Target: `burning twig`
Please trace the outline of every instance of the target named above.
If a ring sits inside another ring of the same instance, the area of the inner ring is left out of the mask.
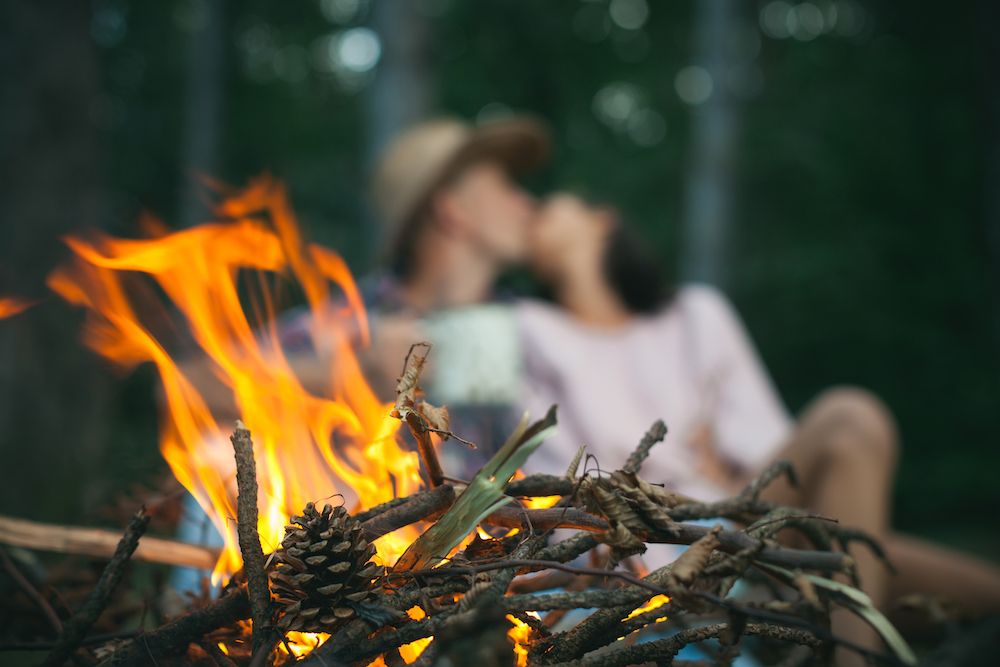
[[[237,504],[238,540],[243,559],[253,624],[252,644],[254,653],[270,650],[272,635],[269,585],[264,565],[264,557],[257,528],[258,518],[256,469],[251,434],[239,419],[231,439],[235,453],[238,494]]]
[[[85,637],[90,628],[104,609],[112,593],[119,583],[123,575],[125,566],[135,550],[149,522],[149,518],[144,509],[140,509],[129,523],[124,534],[119,542],[114,555],[102,573],[96,586],[79,610],[64,625],[64,629],[56,645],[43,663],[44,667],[57,667],[63,664]]]

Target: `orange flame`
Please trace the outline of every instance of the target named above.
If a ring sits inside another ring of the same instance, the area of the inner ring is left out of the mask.
[[[18,314],[26,310],[34,304],[29,301],[12,297],[0,297],[0,319],[8,318]]]
[[[235,500],[233,453],[227,438],[232,428],[202,392],[190,365],[180,366],[139,310],[150,303],[134,296],[135,280],[150,282],[166,296],[197,343],[204,367],[226,388],[240,417],[253,433],[260,491],[260,538],[266,550],[278,545],[289,515],[300,512],[305,503],[343,494],[345,501],[367,507],[415,491],[419,484],[417,455],[402,449],[395,439],[398,422],[388,416],[390,405],[379,402],[363,376],[353,345],[368,342],[368,323],[359,292],[343,260],[331,250],[304,243],[282,185],[264,176],[224,201],[217,210],[222,221],[171,233],[157,223],[146,222],[155,239],[129,240],[100,236],[93,242],[70,236],[66,241],[75,254],[74,261],[51,274],[47,284],[67,301],[89,309],[84,341],[107,359],[127,367],[150,361],[157,367],[166,402],[161,429],[161,450],[175,475],[205,509],[226,542],[214,578],[233,573],[241,564],[234,526]],[[310,342],[330,367],[322,370],[332,390],[320,397],[306,389],[280,343],[273,313],[279,289],[289,278],[302,289],[311,315]],[[382,562],[390,565],[417,533],[413,527],[386,536],[376,543]]]

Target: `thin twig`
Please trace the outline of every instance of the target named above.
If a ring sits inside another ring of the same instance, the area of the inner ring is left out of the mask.
[[[636,448],[629,456],[622,469],[628,473],[637,474],[653,446],[664,439],[667,433],[667,428],[665,424],[662,420],[657,420],[650,427]]]
[[[574,481],[561,476],[542,474],[533,474],[520,479],[510,482],[504,490],[507,495],[519,497],[530,497],[564,495],[569,495],[573,493],[575,486]]]
[[[257,497],[258,489],[252,439],[249,431],[239,419],[230,439],[235,453],[238,494],[237,502],[238,538],[247,580],[248,596],[250,602],[252,623],[252,651],[256,654],[270,645],[271,627],[270,591],[258,529],[258,516]]]
[[[101,664],[110,667],[145,667],[151,663],[150,656],[161,657],[182,654],[190,643],[221,627],[228,626],[247,618],[250,612],[250,607],[245,588],[238,588],[231,591],[218,600],[206,606],[192,611],[164,625],[155,631],[141,634],[116,652]]]
[[[114,555],[103,571],[95,587],[79,610],[66,622],[58,642],[43,663],[43,667],[56,667],[63,664],[85,637],[90,628],[104,610],[111,595],[121,581],[125,567],[136,547],[149,522],[149,517],[141,507],[130,521],[123,536],[119,542]]]
[[[57,636],[63,632],[63,626],[61,620],[53,608],[45,598],[20,571],[4,549],[0,549],[0,557],[3,561],[4,568],[15,582],[22,590],[40,609],[54,629]]]

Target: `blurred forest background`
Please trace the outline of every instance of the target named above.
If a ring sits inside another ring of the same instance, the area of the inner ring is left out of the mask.
[[[121,378],[78,343],[79,314],[46,293],[43,277],[65,253],[57,237],[87,227],[133,236],[141,211],[152,211],[177,228],[198,223],[207,213],[198,173],[237,185],[266,170],[287,183],[308,236],[342,252],[358,276],[373,268],[374,232],[362,193],[372,160],[388,137],[411,121],[440,110],[479,120],[511,110],[535,112],[555,130],[556,161],[533,188],[576,186],[618,204],[685,277],[715,282],[728,292],[743,315],[788,406],[795,412],[824,387],[840,383],[862,384],[884,397],[900,420],[904,450],[896,500],[899,527],[998,556],[1000,539],[994,527],[1000,444],[1000,61],[997,3],[866,0],[652,2],[648,0],[303,0],[296,2],[181,0],[162,2],[21,0],[0,6],[0,170],[0,293],[40,300],[34,308],[0,325],[0,512],[45,520],[98,524],[98,511],[133,481],[153,480],[166,469],[158,454],[151,368]]]

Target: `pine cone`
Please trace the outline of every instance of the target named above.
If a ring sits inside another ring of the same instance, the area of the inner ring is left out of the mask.
[[[276,565],[270,572],[271,585],[279,611],[278,627],[284,630],[315,632],[326,631],[355,617],[356,607],[371,595],[371,582],[381,568],[370,561],[376,550],[362,535],[361,524],[351,517],[344,508],[326,505],[320,513],[313,503],[307,503],[302,516],[293,516],[282,541],[281,548],[275,552]]]

